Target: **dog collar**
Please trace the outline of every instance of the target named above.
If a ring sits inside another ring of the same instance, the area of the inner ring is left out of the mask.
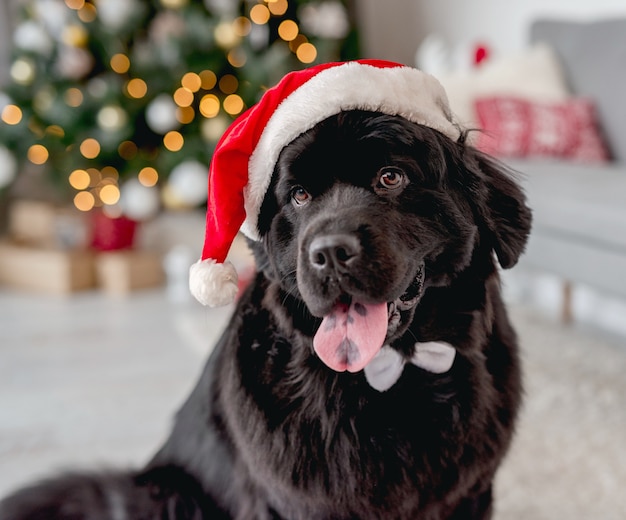
[[[407,362],[432,373],[439,374],[447,372],[452,366],[456,355],[456,349],[450,344],[442,342],[415,343],[415,353],[409,361],[405,360],[399,352],[389,346],[385,345],[364,369],[365,376],[370,386],[380,392],[384,392],[393,386],[400,377]]]

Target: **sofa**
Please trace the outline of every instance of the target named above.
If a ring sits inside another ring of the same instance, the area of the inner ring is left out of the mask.
[[[564,318],[569,318],[568,300],[572,284],[583,284],[607,294],[626,299],[626,97],[624,87],[626,83],[626,19],[609,19],[590,22],[579,22],[556,20],[538,20],[532,24],[530,38],[533,43],[544,42],[554,50],[571,95],[592,100],[596,108],[598,125],[608,149],[610,161],[591,164],[558,159],[530,158],[508,161],[521,175],[534,216],[533,228],[527,250],[520,264],[554,274],[564,281]]]
[[[534,216],[533,228],[526,253],[519,262],[529,270],[550,273],[563,282],[563,317],[571,320],[571,294],[577,285],[594,289],[598,292],[626,299],[626,93],[626,18],[582,22],[540,18],[531,24],[528,45],[518,53],[497,57],[467,71],[454,71],[439,77],[448,94],[451,106],[461,125],[482,130],[473,134],[476,146],[494,155],[513,168],[526,191]]]

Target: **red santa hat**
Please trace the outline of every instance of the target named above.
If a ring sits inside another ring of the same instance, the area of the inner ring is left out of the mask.
[[[453,120],[444,90],[435,78],[419,70],[396,63],[378,60],[359,60],[355,61],[327,63],[289,73],[275,86],[265,92],[260,101],[238,117],[226,131],[217,145],[210,165],[205,240],[201,259],[190,268],[190,291],[203,305],[216,306],[224,305],[233,301],[237,292],[237,272],[226,258],[233,241],[239,231],[254,241],[260,239],[257,225],[259,212],[281,150],[298,136],[325,119],[342,111],[361,109],[402,116],[410,121],[433,128],[455,140],[460,136],[460,130]]]

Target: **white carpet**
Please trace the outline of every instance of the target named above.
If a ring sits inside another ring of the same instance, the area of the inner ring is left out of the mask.
[[[511,312],[521,340],[525,372],[526,399],[514,445],[499,475],[496,488],[497,498],[496,520],[624,520],[626,516],[626,339],[617,337],[612,338],[575,327],[564,327],[538,316],[536,312],[518,308]]]

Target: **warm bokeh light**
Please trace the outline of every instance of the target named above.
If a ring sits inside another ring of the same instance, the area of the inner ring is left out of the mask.
[[[278,33],[281,38],[286,41],[290,41],[294,40],[297,36],[299,32],[299,28],[297,24],[292,20],[285,20],[278,26]]]
[[[106,205],[114,205],[119,201],[120,197],[120,191],[117,185],[113,184],[107,184],[101,188],[99,192],[99,197],[102,202]]]
[[[242,67],[246,64],[247,56],[244,50],[240,48],[236,48],[231,50],[227,55],[227,60],[233,67],[238,68]]]
[[[281,16],[285,14],[288,8],[288,0],[277,0],[269,2],[268,6],[269,10],[273,15],[277,16]]]
[[[169,151],[176,152],[182,149],[184,142],[184,138],[179,132],[175,131],[170,131],[164,136],[163,141],[164,145]]]
[[[225,98],[223,103],[224,109],[228,114],[233,115],[237,115],[242,111],[244,107],[244,103],[242,99],[239,95],[235,94],[231,94]]]
[[[86,170],[90,178],[89,186],[96,186],[101,182],[102,178],[101,171],[96,168],[89,168]]]
[[[47,161],[49,157],[49,153],[47,149],[43,145],[35,144],[30,146],[27,153],[27,156],[30,162],[34,164],[41,165]]]
[[[85,28],[81,25],[67,25],[63,30],[61,37],[62,40],[66,45],[76,47],[84,47],[88,44],[89,35]]]
[[[158,181],[159,176],[157,170],[152,167],[144,167],[138,174],[138,179],[141,184],[146,187],[150,187],[155,186]]]
[[[124,54],[118,53],[113,56],[110,61],[110,65],[113,71],[119,74],[125,73],[129,70],[130,66],[130,61],[128,57]]]
[[[106,166],[102,168],[101,173],[103,179],[110,179],[116,182],[119,178],[119,174],[118,170],[114,167],[110,166]]]
[[[49,125],[45,130],[46,134],[61,138],[65,136],[65,132],[62,127],[61,127],[57,125]]]
[[[127,83],[126,88],[128,95],[134,98],[139,99],[145,96],[147,92],[147,85],[145,81],[139,78],[134,78]]]
[[[99,155],[101,148],[99,143],[96,139],[92,138],[86,138],[80,145],[80,151],[83,156],[88,159],[94,159]]]
[[[97,12],[95,6],[91,4],[85,4],[79,11],[78,9],[77,15],[80,20],[85,23],[90,23],[94,21],[97,17]]]
[[[197,73],[193,72],[189,72],[182,76],[181,85],[188,90],[192,92],[197,92],[201,88],[202,84],[202,79]]]
[[[75,10],[79,10],[85,6],[85,0],[65,0],[65,4],[71,9]]]
[[[316,59],[317,55],[317,50],[313,44],[309,43],[304,43],[298,47],[296,53],[297,58],[303,63],[312,63]]]
[[[67,105],[74,108],[79,106],[83,103],[84,97],[82,92],[79,88],[71,87],[66,90],[64,97],[65,101]]]
[[[22,111],[19,107],[15,105],[10,104],[6,105],[2,111],[1,118],[4,123],[11,125],[15,125],[21,122],[23,116]]]
[[[194,120],[195,116],[195,110],[191,107],[178,107],[176,111],[176,120],[182,124],[189,124]]]
[[[251,24],[250,20],[246,17],[241,16],[235,19],[233,23],[233,29],[236,35],[240,37],[245,37],[250,33],[251,29]]]
[[[271,15],[269,8],[261,4],[255,4],[251,9],[249,15],[250,19],[256,24],[261,25],[266,24],[269,20]]]
[[[239,86],[238,80],[235,76],[230,74],[225,74],[219,81],[219,89],[225,94],[232,94],[236,92]]]
[[[193,93],[185,87],[180,87],[174,92],[173,97],[175,103],[180,107],[188,107],[193,103],[194,97]]]
[[[202,83],[202,88],[206,90],[210,90],[214,88],[217,82],[217,76],[213,71],[209,70],[204,70],[199,73]]]
[[[130,141],[123,141],[118,147],[118,153],[122,158],[126,160],[130,160],[134,158],[137,154],[138,150],[137,146],[134,142]]]
[[[289,48],[292,52],[296,53],[297,50],[299,46],[305,43],[308,43],[308,39],[301,33],[296,36],[296,38],[289,42]]]
[[[220,102],[216,95],[210,94],[206,94],[201,100],[199,105],[199,109],[201,113],[204,117],[210,118],[215,117],[219,113],[220,107]]]
[[[91,181],[89,173],[86,171],[81,169],[77,169],[72,172],[69,176],[69,182],[72,187],[77,190],[83,190],[89,187]]]
[[[95,199],[93,195],[89,192],[84,191],[77,194],[74,198],[74,203],[75,207],[81,211],[85,211],[85,212],[89,211],[94,208],[95,203]]]
[[[11,77],[15,80],[15,82],[21,85],[28,85],[32,83],[35,77],[35,68],[33,62],[27,59],[21,58],[15,61],[12,65],[10,69],[10,73]]]

